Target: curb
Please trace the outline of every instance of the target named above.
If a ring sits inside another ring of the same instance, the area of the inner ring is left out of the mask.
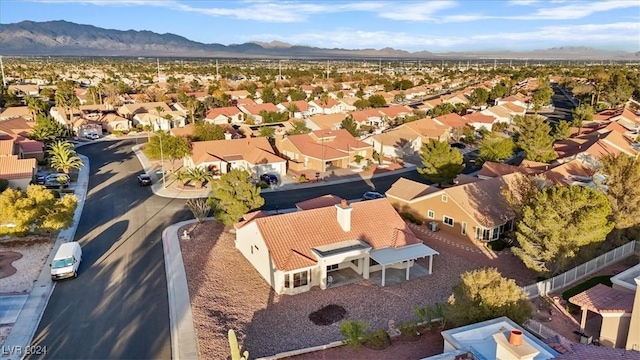
[[[187,279],[177,233],[180,227],[197,222],[197,220],[193,219],[174,224],[164,229],[162,235],[162,239],[168,298],[171,341],[172,359],[198,359],[198,354],[197,339],[193,322]]]
[[[55,282],[51,281],[50,270],[45,264],[51,263],[59,246],[63,243],[74,241],[75,234],[83,209],[88,187],[89,172],[90,166],[88,158],[82,154],[78,154],[85,165],[80,169],[74,193],[78,200],[78,204],[73,217],[73,222],[71,227],[60,231],[55,243],[32,290],[12,327],[10,332],[3,345],[3,351],[0,358],[5,359],[19,360],[28,355],[24,350],[26,351],[32,340],[49,301],[51,295],[55,287]]]

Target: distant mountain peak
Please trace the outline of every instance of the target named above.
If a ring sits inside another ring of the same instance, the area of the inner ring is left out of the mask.
[[[293,45],[284,42],[276,41],[278,40],[274,40],[270,42],[261,42],[257,41],[249,42],[258,45],[266,49],[281,48],[291,48],[292,46]]]

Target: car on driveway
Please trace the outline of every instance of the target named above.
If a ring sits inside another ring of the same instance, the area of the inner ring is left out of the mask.
[[[97,134],[93,133],[90,133],[86,135],[86,137],[87,139],[96,140],[100,138],[101,137]]]
[[[451,147],[461,149],[465,149],[466,147],[466,145],[462,143],[453,143],[452,142]]]
[[[370,200],[385,198],[386,197],[385,195],[378,192],[370,191],[364,193],[362,199],[363,201]]]
[[[150,176],[146,174],[141,174],[137,176],[137,180],[140,186],[148,186],[152,185],[152,180]]]
[[[62,186],[62,187],[66,188],[68,187],[70,182],[70,178],[69,175],[62,173],[53,173],[55,174],[50,174],[45,177],[43,185],[47,188],[58,188]]]
[[[268,184],[273,185],[277,185],[279,181],[277,176],[273,174],[264,174],[260,176],[260,180]]]

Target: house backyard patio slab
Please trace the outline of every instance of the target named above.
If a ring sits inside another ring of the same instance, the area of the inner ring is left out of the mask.
[[[227,330],[232,328],[238,333],[240,341],[253,358],[268,356],[287,351],[325,344],[340,340],[339,325],[319,326],[309,321],[309,315],[326,305],[335,304],[343,307],[347,310],[346,320],[369,320],[372,329],[387,327],[388,320],[393,319],[397,323],[408,320],[416,320],[413,314],[414,306],[446,301],[461,273],[479,267],[462,257],[445,253],[434,257],[433,274],[383,287],[370,280],[364,280],[347,285],[321,290],[317,287],[305,293],[292,295],[276,295],[251,265],[234,247],[234,235],[217,222],[210,221],[199,225],[189,225],[191,240],[181,240],[181,249],[186,271],[200,358],[225,358],[228,354]],[[427,260],[418,260],[419,265],[428,269]]]

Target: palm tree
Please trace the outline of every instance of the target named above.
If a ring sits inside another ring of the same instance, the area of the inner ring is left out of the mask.
[[[81,159],[73,149],[73,144],[66,141],[58,141],[49,145],[48,153],[51,158],[51,166],[55,169],[64,172],[65,174],[69,173],[70,169],[80,169],[84,165]]]
[[[173,175],[175,179],[179,182],[180,186],[184,187],[186,181],[191,179],[191,175],[189,171],[184,170],[180,170],[180,171],[174,173]]]
[[[290,113],[290,118],[294,118],[294,114],[299,111],[299,109],[295,103],[292,102],[288,104],[286,108]]]
[[[199,167],[195,167],[189,170],[189,178],[196,183],[196,188],[200,189],[205,181],[209,182],[213,180],[213,174],[203,168]]]
[[[163,107],[159,106],[156,106],[154,109],[158,117],[158,118],[162,118],[162,115],[161,115],[164,111]],[[158,123],[159,129],[157,130],[162,130],[162,128],[160,123]]]

